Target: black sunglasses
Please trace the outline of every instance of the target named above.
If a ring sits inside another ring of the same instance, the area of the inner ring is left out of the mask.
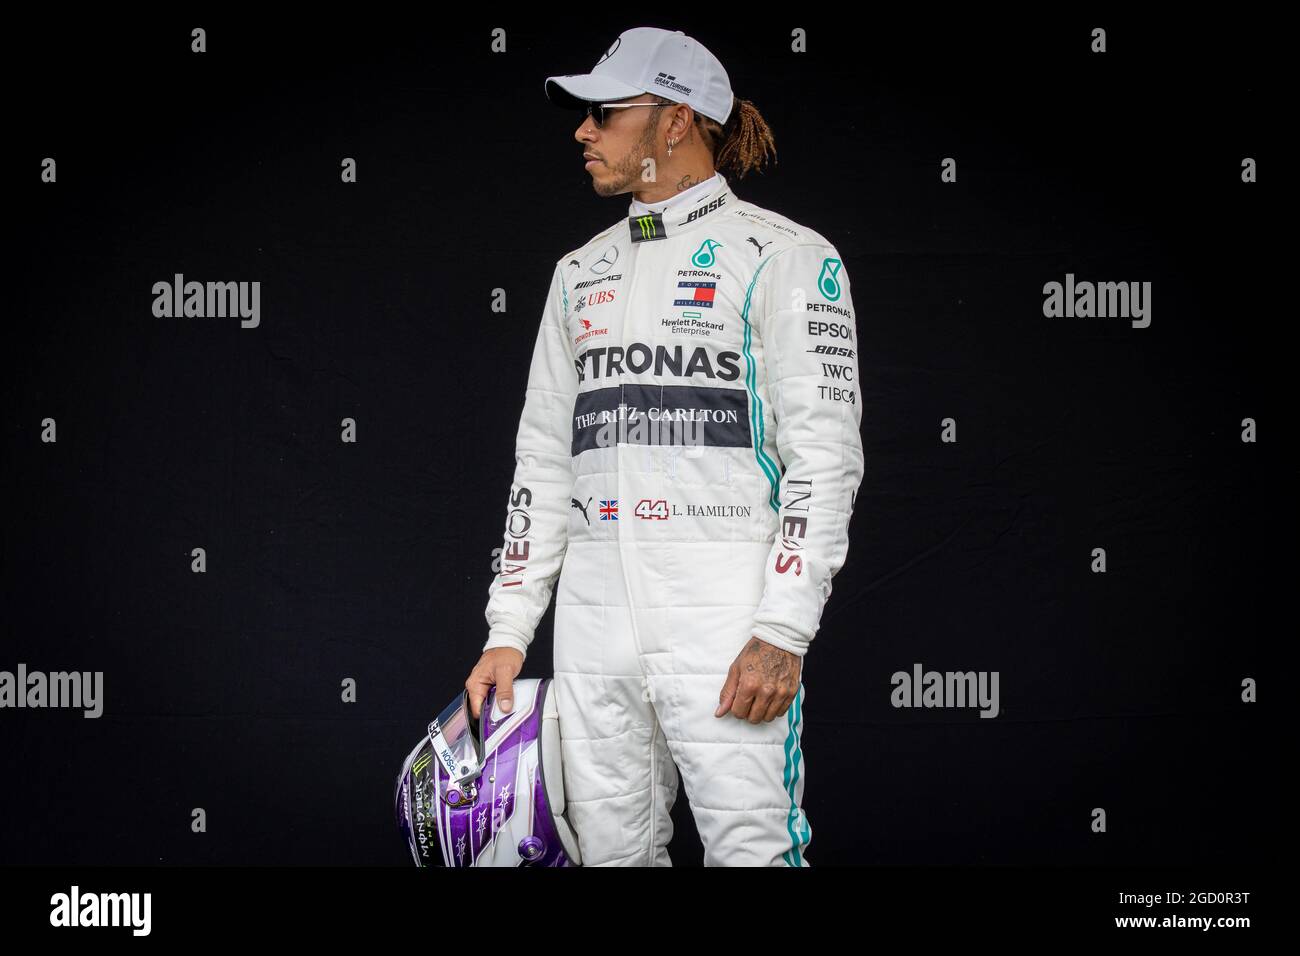
[[[612,110],[642,106],[658,106],[663,105],[656,102],[642,103],[606,103],[588,102],[586,106],[586,113],[593,118],[595,125],[599,128],[603,128],[609,115],[608,110]]]

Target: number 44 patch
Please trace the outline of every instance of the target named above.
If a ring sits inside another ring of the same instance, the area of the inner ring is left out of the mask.
[[[643,499],[634,507],[634,513],[637,517],[648,520],[667,520],[669,516],[669,509],[667,501],[662,499],[658,500]]]

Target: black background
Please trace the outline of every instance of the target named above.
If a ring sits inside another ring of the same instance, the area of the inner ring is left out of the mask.
[[[5,494],[0,669],[104,671],[105,716],[42,709],[0,711],[0,862],[79,864],[222,863],[410,864],[391,811],[394,775],[429,718],[459,690],[486,636],[483,607],[500,538],[529,357],[554,260],[626,214],[626,197],[596,198],[572,136],[578,120],[544,100],[545,75],[587,71],[618,32],[636,24],[682,29],[706,43],[775,131],[779,164],[732,184],[739,196],[816,229],[837,245],[851,280],[859,330],[866,464],[845,565],[804,668],[809,863],[1194,863],[1261,860],[1272,807],[1269,680],[1291,585],[1294,463],[1286,458],[1290,317],[1277,301],[1286,275],[1272,231],[1282,164],[1267,161],[1282,116],[1268,24],[1141,22],[1112,13],[952,16],[924,9],[913,22],[737,11],[710,17],[597,19],[576,9],[542,20],[352,19],[197,15],[34,21],[13,27],[6,180],[22,295],[6,324],[2,473]],[[1002,714],[892,709],[890,675],[913,666],[999,671]],[[188,279],[262,282],[262,326],[243,330],[236,319],[155,319],[151,286],[180,272]],[[1042,286],[1070,272],[1079,280],[1152,282],[1152,326],[1134,330],[1126,319],[1045,319]],[[675,812],[677,865],[702,859],[683,790]],[[522,676],[547,676],[551,650],[549,613]],[[1242,679],[1260,681],[1263,704],[1241,703]],[[1109,53],[1089,53],[1092,27],[1108,28]],[[1260,184],[1239,181],[1245,156],[1260,161]],[[358,160],[359,183],[339,183],[342,158]],[[338,441],[342,418],[358,420],[358,444]],[[189,53],[192,27],[207,29],[208,53]],[[45,156],[58,160],[58,184],[38,181]],[[940,183],[941,158],[957,159],[958,183]],[[206,808],[208,833],[190,833],[191,808]],[[958,444],[938,441],[943,418],[957,419]],[[789,52],[794,27],[808,30],[808,54]],[[1107,549],[1108,573],[1089,572],[1092,548]],[[1108,833],[1090,832],[1091,808],[1107,809]],[[507,54],[489,52],[492,28],[507,30]],[[190,573],[193,547],[207,549],[207,574]],[[340,681],[357,680],[359,702],[340,703]],[[58,444],[39,441],[44,417],[58,421]],[[1259,443],[1239,441],[1245,417],[1259,422]],[[510,296],[506,314],[489,311],[496,287]]]

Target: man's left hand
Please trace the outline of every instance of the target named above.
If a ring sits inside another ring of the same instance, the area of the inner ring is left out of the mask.
[[[720,696],[720,703],[714,717],[721,717],[729,711],[737,717],[755,724],[768,721],[785,714],[798,693],[802,662],[799,656],[752,636],[731,666]]]

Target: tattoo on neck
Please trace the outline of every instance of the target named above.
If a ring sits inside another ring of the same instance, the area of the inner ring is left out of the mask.
[[[677,184],[677,190],[681,192],[706,180],[693,178],[689,173],[680,179]]]

